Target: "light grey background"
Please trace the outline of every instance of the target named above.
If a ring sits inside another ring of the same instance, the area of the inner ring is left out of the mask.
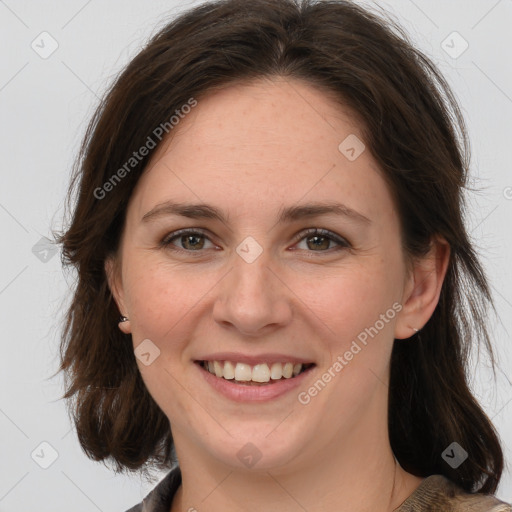
[[[152,486],[136,477],[119,477],[100,463],[89,460],[81,450],[62,401],[62,378],[48,378],[58,367],[58,346],[63,308],[67,303],[69,285],[61,270],[59,254],[47,253],[37,245],[43,237],[51,237],[51,228],[60,228],[65,194],[71,166],[88,121],[103,91],[122,67],[137,53],[144,41],[177,12],[199,2],[112,0],[108,3],[97,0],[30,2],[22,0],[0,0],[0,67],[1,151],[0,226],[2,237],[0,268],[1,355],[0,360],[0,512],[37,511],[123,511],[141,500]],[[512,278],[509,263],[512,256],[512,176],[510,168],[512,97],[511,49],[512,45],[512,0],[471,0],[401,0],[377,3],[394,14],[421,49],[434,59],[453,87],[463,109],[471,137],[473,183],[482,192],[469,194],[471,209],[467,224],[478,246],[494,290],[499,318],[490,317],[500,368],[495,386],[485,358],[475,359],[476,371],[472,385],[481,403],[493,421],[504,443],[507,466],[497,496],[512,503],[512,350],[510,346],[512,322]],[[39,35],[46,30],[58,44],[56,51],[44,60],[39,54],[51,50],[51,38]],[[469,47],[454,59],[463,48],[466,40]],[[40,466],[53,462],[46,470]]]

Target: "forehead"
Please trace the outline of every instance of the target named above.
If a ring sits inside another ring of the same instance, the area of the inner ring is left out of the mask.
[[[173,199],[207,202],[225,207],[231,206],[240,214],[254,214],[254,207],[266,208],[270,210],[305,199],[310,200],[342,200],[368,216],[382,216],[382,209],[392,209],[391,199],[384,181],[369,151],[363,147],[361,126],[352,112],[323,91],[300,81],[283,80],[260,80],[249,83],[232,85],[199,98],[197,105],[179,122],[153,154],[133,194],[132,202],[139,218],[156,204]]]

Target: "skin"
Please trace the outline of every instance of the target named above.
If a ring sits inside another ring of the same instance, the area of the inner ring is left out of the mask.
[[[400,221],[390,193],[368,148],[355,161],[349,161],[337,148],[350,133],[363,139],[357,118],[323,92],[301,81],[278,78],[233,85],[205,96],[168,136],[166,143],[156,149],[129,202],[120,248],[116,258],[105,262],[110,286],[121,313],[130,319],[119,327],[132,335],[134,348],[149,338],[161,353],[148,367],[136,360],[147,388],[170,422],[184,480],[170,511],[204,510],[357,511],[392,511],[401,504],[423,481],[397,465],[389,443],[387,424],[387,399],[390,355],[395,337],[402,344],[428,321],[436,306],[449,259],[449,247],[443,239],[434,239],[429,255],[408,265],[401,243]],[[198,374],[193,362],[198,356],[219,351],[238,351],[248,354],[280,352],[306,358],[317,365],[301,388],[269,402],[236,403],[215,392]],[[306,406],[298,402],[297,393],[307,389],[324,374],[365,328],[373,325],[396,302],[402,308]],[[318,201],[339,201],[367,217],[371,223],[362,223],[332,214],[277,224],[280,208]],[[227,222],[168,215],[145,223],[140,219],[155,206],[169,200],[213,205],[225,211]],[[307,233],[295,242],[294,235],[314,227],[329,230],[350,242],[350,249],[321,238],[318,247]],[[249,235],[262,247],[262,254],[250,264],[238,255],[236,247]],[[207,233],[189,244],[179,236],[166,248],[158,243],[181,228],[203,228]],[[236,455],[250,441],[263,455],[255,465],[248,469]]]

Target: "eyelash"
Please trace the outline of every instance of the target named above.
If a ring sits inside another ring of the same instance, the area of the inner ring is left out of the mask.
[[[347,240],[336,234],[328,230],[317,228],[309,228],[299,233],[293,240],[294,244],[299,242],[305,238],[313,236],[317,236],[330,239],[330,240],[339,244],[339,248],[330,249],[323,251],[306,251],[316,253],[314,252],[333,254],[331,253],[343,250],[351,249],[351,245]],[[185,235],[199,235],[209,240],[209,239],[205,232],[200,228],[191,229],[186,228],[171,233],[165,236],[160,243],[160,247],[172,250],[178,252],[201,255],[204,250],[193,251],[173,246],[172,241]]]

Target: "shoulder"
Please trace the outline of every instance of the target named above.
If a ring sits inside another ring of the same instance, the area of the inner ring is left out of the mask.
[[[171,506],[173,498],[181,483],[181,472],[179,466],[175,466],[147,495],[142,501],[125,512],[168,512]]]
[[[418,488],[404,501],[400,507],[396,509],[396,512],[419,512],[423,511],[438,512],[512,512],[512,506],[498,499],[492,495],[488,495],[479,493],[467,493],[455,483],[444,476],[439,474],[426,477]]]

